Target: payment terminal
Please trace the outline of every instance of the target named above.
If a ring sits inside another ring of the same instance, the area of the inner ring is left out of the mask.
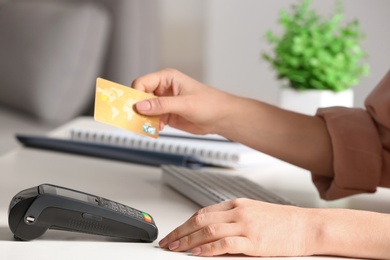
[[[157,227],[152,217],[147,213],[101,197],[70,189],[50,184],[41,184],[41,185],[21,191],[12,198],[9,207],[9,228],[13,232],[15,239],[27,241],[37,238],[44,234],[49,229],[54,229],[68,231],[79,232],[124,239],[130,241],[151,242],[157,239],[158,231]]]

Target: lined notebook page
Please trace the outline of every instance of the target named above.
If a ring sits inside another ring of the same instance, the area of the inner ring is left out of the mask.
[[[265,163],[275,159],[274,158],[238,143],[232,142],[218,135],[202,135],[200,136],[191,134],[169,127],[161,131],[159,139],[154,139],[120,129],[114,130],[79,128],[72,128],[69,132],[69,138],[73,140],[98,143],[133,148],[143,150],[153,151],[183,155],[192,156],[205,163],[223,167],[236,168]]]

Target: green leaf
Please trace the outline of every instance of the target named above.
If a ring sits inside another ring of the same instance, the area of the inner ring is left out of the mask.
[[[369,73],[369,65],[365,62],[367,55],[361,46],[365,36],[357,20],[343,23],[344,18],[342,1],[338,0],[334,11],[330,17],[326,18],[320,15],[311,6],[312,0],[297,0],[297,3],[293,4],[289,10],[280,10],[279,24],[284,28],[283,34],[277,35],[270,31],[265,32],[266,39],[273,48],[269,53],[262,53],[262,58],[274,68],[279,79],[287,79],[290,83],[291,87],[303,89],[330,89],[334,91],[339,91],[350,87],[357,84],[361,77]]]

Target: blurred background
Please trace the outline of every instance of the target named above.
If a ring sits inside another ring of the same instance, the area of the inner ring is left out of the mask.
[[[289,8],[296,0],[274,1],[270,0],[44,0],[0,0],[0,154],[11,149],[17,145],[13,137],[15,133],[43,133],[80,115],[91,115],[96,77],[102,77],[128,86],[138,76],[168,67],[178,69],[196,79],[234,94],[255,98],[279,106],[280,83],[276,80],[274,71],[261,57],[261,52],[269,48],[264,35],[267,30],[280,31],[278,21],[280,10]],[[357,19],[366,35],[363,48],[368,54],[368,62],[372,71],[354,89],[354,106],[363,107],[365,97],[390,68],[390,15],[390,0],[343,0],[346,21]],[[312,6],[325,16],[333,10],[336,1],[314,0]]]

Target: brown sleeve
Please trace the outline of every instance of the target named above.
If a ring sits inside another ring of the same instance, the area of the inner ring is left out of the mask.
[[[328,174],[332,177],[324,177],[312,172],[312,179],[320,194],[323,199],[332,200],[360,193],[375,193],[377,186],[390,187],[390,86],[390,70],[385,77],[368,97],[366,100],[366,109],[335,107],[318,109],[317,115],[325,121],[331,139],[333,150],[333,173]]]

